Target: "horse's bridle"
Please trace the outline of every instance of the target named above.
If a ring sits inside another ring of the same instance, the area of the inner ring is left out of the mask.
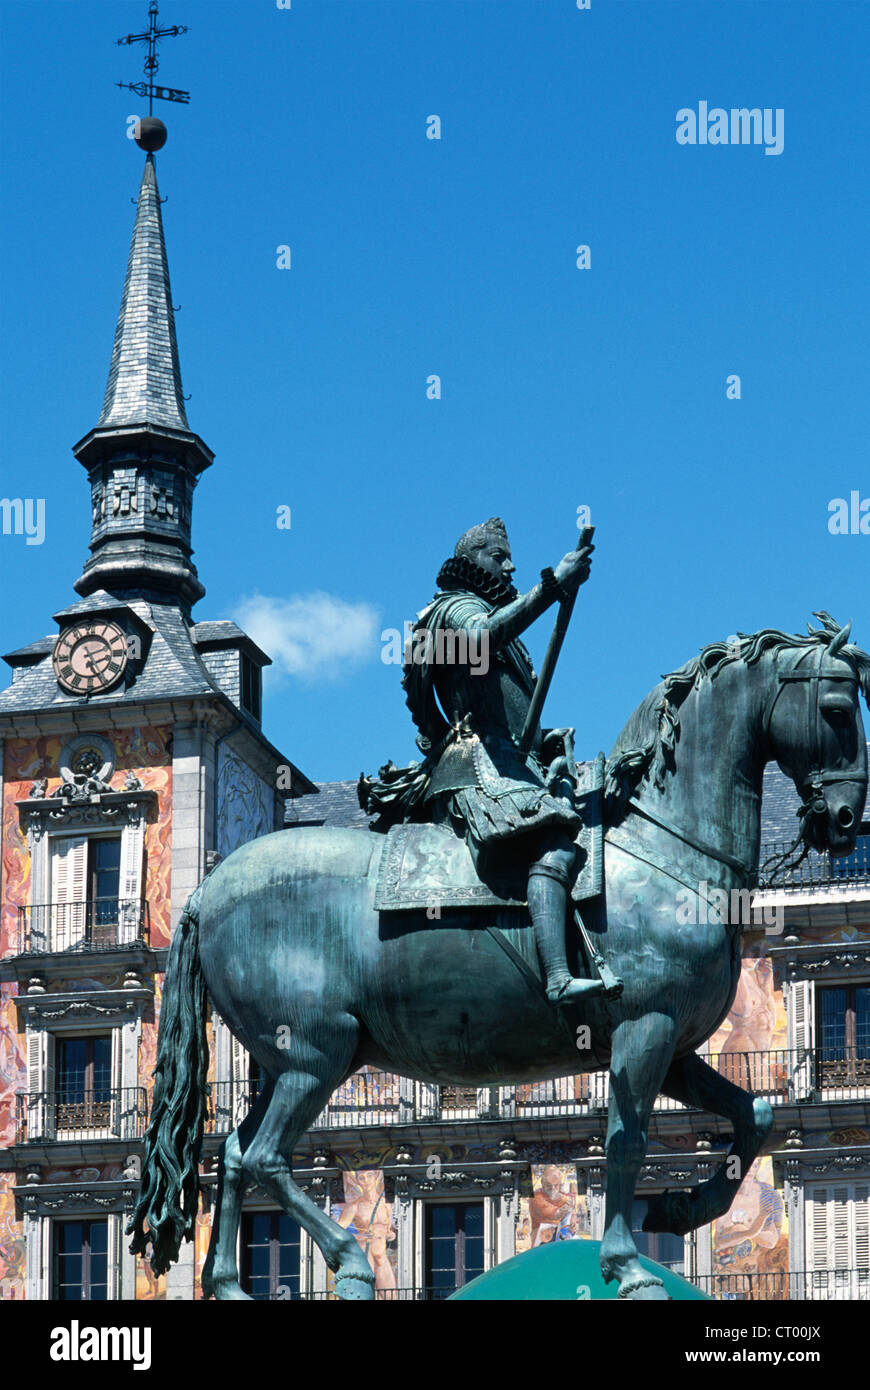
[[[822,718],[820,704],[820,680],[849,682],[855,680],[855,674],[832,670],[822,670],[828,650],[820,645],[815,652],[816,660],[814,668],[801,671],[797,669],[806,658],[815,654],[810,651],[801,653],[793,669],[780,673],[779,681],[769,697],[762,723],[762,734],[768,746],[770,742],[770,726],[778,699],[786,685],[797,682],[808,681],[814,683],[815,699],[812,713],[807,712],[807,746],[812,747],[813,757],[810,770],[798,789],[803,799],[798,812],[802,828],[808,816],[825,817],[828,813],[825,785],[849,782],[866,783],[866,778],[852,773],[839,773],[822,770]]]
[[[768,748],[770,725],[778,699],[787,684],[809,680],[815,684],[815,703],[812,717],[807,715],[808,746],[813,743],[813,766],[798,790],[803,800],[798,812],[801,828],[795,846],[802,838],[807,816],[827,817],[828,807],[824,789],[826,785],[847,782],[866,783],[866,778],[853,773],[841,774],[822,770],[822,724],[819,683],[822,679],[847,682],[855,679],[854,675],[844,672],[823,670],[823,661],[829,650],[819,646],[816,653],[817,660],[814,668],[798,672],[797,668],[812,651],[802,652],[794,668],[780,673],[778,682],[770,694],[762,718],[762,733]],[[748,877],[749,871],[737,858],[691,834],[659,814],[653,812],[632,796],[628,804],[635,811],[707,857],[718,861]],[[810,852],[807,843],[804,853]]]

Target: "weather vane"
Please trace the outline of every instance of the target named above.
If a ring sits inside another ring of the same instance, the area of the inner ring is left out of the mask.
[[[191,99],[188,91],[155,85],[154,76],[159,66],[157,47],[160,40],[164,38],[179,35],[188,31],[188,27],[183,25],[159,28],[157,23],[158,15],[158,4],[153,0],[149,7],[149,27],[147,31],[136,34],[130,34],[117,40],[118,45],[129,45],[139,42],[147,43],[148,49],[144,64],[146,81],[137,83],[117,82],[118,87],[130,90],[142,97],[147,96],[149,100],[149,117],[153,115],[153,102],[154,98],[186,104]]]

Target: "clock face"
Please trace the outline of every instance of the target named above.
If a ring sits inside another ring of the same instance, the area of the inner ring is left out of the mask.
[[[116,624],[102,620],[81,623],[65,630],[60,636],[54,649],[53,664],[56,678],[63,689],[72,694],[90,694],[110,689],[123,676],[128,660],[128,644],[126,634]]]

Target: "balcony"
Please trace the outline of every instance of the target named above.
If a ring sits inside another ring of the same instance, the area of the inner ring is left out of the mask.
[[[769,1273],[739,1272],[696,1276],[693,1282],[707,1294],[720,1301],[870,1301],[870,1266],[860,1269],[843,1269],[804,1271],[778,1271]]]
[[[97,898],[79,902],[44,904],[18,907],[17,954],[28,956],[45,955],[55,953],[95,953],[148,944],[149,934],[148,903],[143,899]]]
[[[777,877],[776,887],[786,889],[790,888],[809,889],[870,885],[870,832],[863,832],[858,837],[853,854],[840,858],[833,858],[830,854],[813,851],[795,868],[779,873]],[[764,864],[769,858],[788,853],[792,847],[776,842],[769,842],[761,846],[760,862]]]
[[[782,1271],[768,1273],[740,1272],[695,1276],[690,1282],[718,1301],[870,1301],[870,1267],[850,1270]],[[449,1288],[402,1287],[391,1289],[378,1289],[375,1295],[376,1301],[433,1301],[448,1298],[455,1289]],[[302,1301],[332,1300],[338,1298],[333,1291],[307,1291],[292,1296]],[[274,1294],[276,1300],[288,1297],[285,1291]]]
[[[563,1077],[554,1080],[500,1087],[438,1086],[415,1082],[384,1072],[355,1073],[334,1093],[311,1130],[339,1129],[481,1120],[595,1116],[607,1113],[610,1077],[604,1072]],[[721,1052],[705,1059],[721,1076],[775,1105],[820,1101],[839,1102],[870,1099],[870,1048],[840,1048],[836,1057],[827,1049],[785,1049],[762,1052]],[[221,1081],[211,1085],[205,1132],[216,1135],[227,1133],[241,1122],[259,1092],[259,1083]],[[679,1112],[687,1108],[668,1097],[658,1096],[655,1113]]]
[[[147,1095],[144,1087],[85,1089],[75,1087],[16,1095],[16,1144],[48,1143],[112,1139],[134,1139],[144,1137],[147,1115]]]

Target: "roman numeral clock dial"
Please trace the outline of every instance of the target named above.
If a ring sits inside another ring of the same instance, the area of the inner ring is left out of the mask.
[[[65,630],[57,640],[52,663],[60,687],[71,694],[88,695],[111,689],[123,676],[128,660],[128,646],[126,634],[116,624],[104,621],[79,624]]]

